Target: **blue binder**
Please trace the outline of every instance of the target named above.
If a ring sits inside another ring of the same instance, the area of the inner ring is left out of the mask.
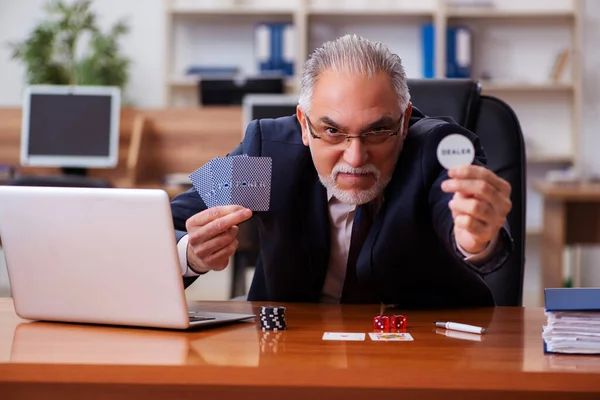
[[[422,49],[423,75],[424,78],[435,78],[435,30],[433,24],[424,24],[421,31]]]
[[[471,76],[472,52],[472,39],[471,32],[467,27],[459,26],[448,27],[446,50],[446,76],[449,78],[468,78]]]
[[[446,77],[451,78],[467,78],[471,77],[472,69],[472,32],[468,27],[462,26],[447,26],[446,55]],[[421,29],[422,51],[423,73],[424,78],[435,78],[435,28],[433,24],[429,23],[422,25]]]

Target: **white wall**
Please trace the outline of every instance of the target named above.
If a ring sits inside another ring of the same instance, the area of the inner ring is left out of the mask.
[[[600,46],[600,1],[594,0],[587,0],[584,15],[585,20],[584,29],[584,44],[583,48],[584,60],[583,66],[584,86],[583,131],[581,137],[580,153],[583,167],[586,171],[591,171],[597,174],[600,173],[600,54],[598,50]],[[586,286],[600,286],[600,247],[586,247],[582,250],[582,267],[581,276],[582,284]]]
[[[131,29],[129,34],[122,39],[122,49],[133,61],[130,71],[130,81],[125,96],[138,107],[161,107],[163,99],[163,81],[164,15],[163,10],[164,0],[95,0],[93,4],[102,25],[105,29],[120,18],[127,18]],[[42,7],[47,2],[44,0],[0,0],[0,107],[19,106],[24,79],[23,68],[15,61],[10,60],[10,52],[5,43],[23,40],[44,15]]]

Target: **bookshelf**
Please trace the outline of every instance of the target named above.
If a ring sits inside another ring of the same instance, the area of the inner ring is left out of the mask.
[[[165,84],[165,107],[197,107],[197,84],[194,78],[184,76],[185,68],[191,64],[237,65],[242,73],[253,74],[257,72],[253,54],[254,26],[259,22],[292,21],[295,27],[294,58],[294,76],[289,77],[287,92],[297,92],[302,65],[312,50],[323,42],[348,33],[354,33],[385,42],[391,49],[402,57],[409,78],[423,77],[421,30],[422,23],[433,23],[435,30],[435,77],[445,77],[446,27],[453,25],[467,26],[472,32],[472,77],[481,81],[483,93],[498,97],[512,106],[519,117],[527,143],[528,181],[541,179],[548,170],[569,167],[578,168],[579,137],[582,100],[581,66],[582,16],[581,0],[494,0],[492,6],[456,6],[456,0],[165,0],[166,31]],[[530,191],[528,202],[528,232],[540,232],[541,210],[535,191]],[[559,77],[552,78],[559,54],[567,48],[569,56]]]

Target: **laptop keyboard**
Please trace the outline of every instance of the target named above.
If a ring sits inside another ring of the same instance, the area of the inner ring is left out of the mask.
[[[206,321],[211,320],[215,320],[216,318],[214,317],[204,316],[195,311],[189,311],[188,313],[190,322]]]

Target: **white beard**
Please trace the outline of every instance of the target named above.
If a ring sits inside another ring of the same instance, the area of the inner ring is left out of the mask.
[[[381,173],[372,163],[358,168],[354,168],[346,164],[337,164],[333,169],[329,176],[323,176],[319,175],[319,179],[325,188],[333,194],[340,201],[347,204],[358,205],[368,203],[380,195],[391,180],[391,176],[382,178]],[[375,182],[370,188],[365,190],[357,189],[344,190],[337,186],[336,179],[339,173],[366,174],[371,174],[375,177]]]

